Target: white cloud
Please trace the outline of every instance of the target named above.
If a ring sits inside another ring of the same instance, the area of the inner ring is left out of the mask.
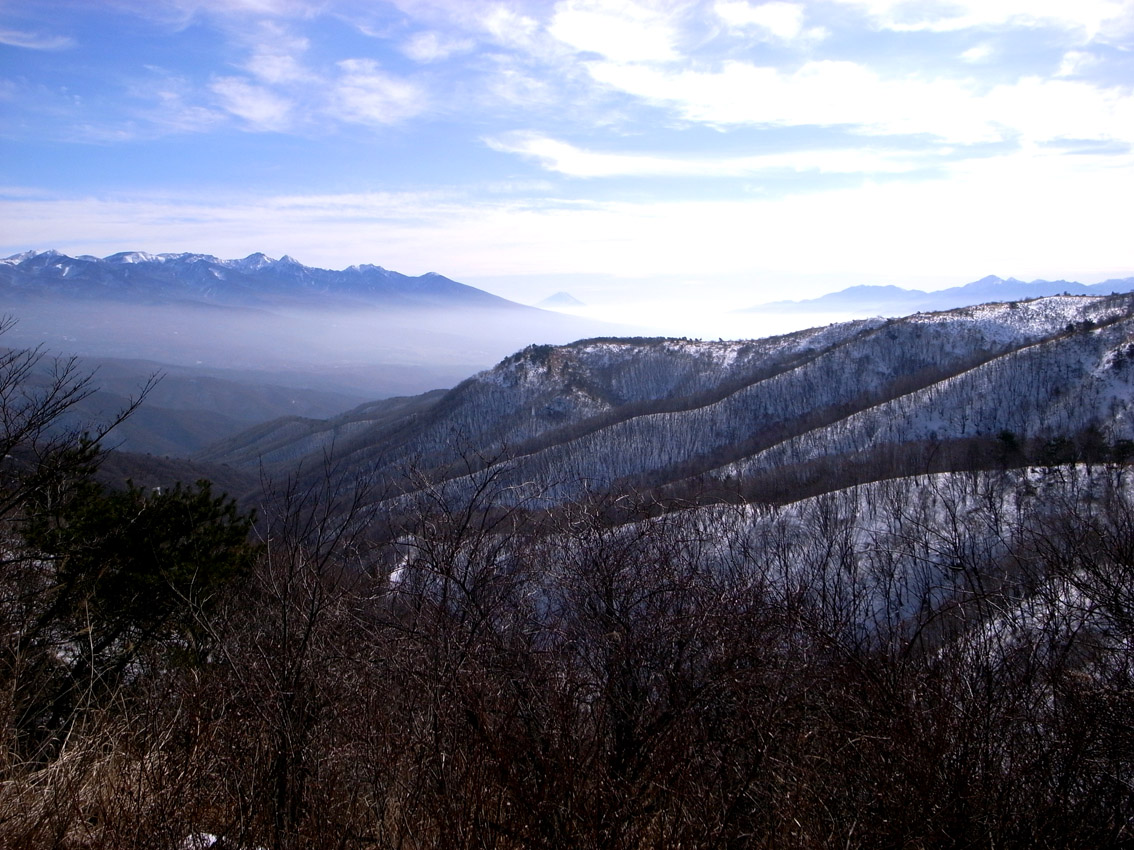
[[[531,47],[535,42],[539,27],[538,21],[517,11],[502,3],[494,3],[482,11],[474,6],[475,21],[477,25],[497,42],[504,45],[518,48]]]
[[[991,57],[993,53],[993,49],[991,45],[986,43],[977,45],[962,52],[960,59],[966,62],[976,64],[984,62]]]
[[[718,0],[714,6],[715,13],[732,28],[741,28],[755,26],[767,31],[777,38],[787,41],[797,38],[803,31],[804,9],[795,3],[774,1],[765,3],[755,4],[740,0]]]
[[[1014,85],[997,87],[979,102],[990,123],[997,120],[1019,132],[1026,141],[1043,142],[1069,138],[1134,142],[1134,97],[1129,91],[1116,88],[1103,89],[1079,82],[1052,80],[1029,77]]]
[[[1134,140],[1134,94],[1122,88],[1101,89],[1085,83],[1031,78],[982,93],[972,81],[912,78],[884,79],[865,66],[849,62],[811,61],[792,73],[733,61],[715,71],[679,70],[601,62],[587,64],[597,81],[652,102],[671,106],[687,119],[712,125],[847,126],[868,134],[929,134],[951,142],[966,143],[1007,140],[1022,134],[1025,141],[1046,141],[1063,137]]]
[[[534,158],[546,169],[574,177],[593,178],[626,176],[639,177],[741,177],[781,171],[832,173],[902,173],[918,168],[919,163],[907,155],[878,153],[867,150],[799,150],[786,153],[733,157],[678,157],[636,153],[604,153],[585,150],[564,142],[534,133],[519,133],[486,141],[494,150]]]
[[[423,90],[411,82],[382,72],[374,61],[362,59],[350,59],[337,63],[342,73],[334,83],[334,98],[336,106],[336,116],[343,120],[366,124],[383,125],[394,124],[421,113],[426,109],[426,96]]]
[[[434,31],[427,31],[416,34],[402,46],[402,50],[405,55],[418,62],[427,63],[443,60],[460,53],[468,52],[475,47],[475,43],[470,39],[449,38]]]
[[[276,85],[301,81],[310,78],[310,73],[292,56],[284,54],[264,51],[256,54],[244,65],[245,69],[265,83]]]
[[[133,83],[128,92],[146,106],[131,113],[134,120],[123,139],[170,132],[207,132],[237,117],[243,129],[255,132],[323,131],[340,124],[390,125],[422,113],[431,101],[422,86],[382,70],[375,61],[367,59],[344,59],[328,67],[311,67],[302,60],[309,49],[309,40],[274,22],[262,22],[256,28],[233,37],[236,45],[249,51],[249,56],[241,65],[248,75],[219,75],[212,77],[203,91],[189,76],[147,65],[150,75]],[[84,130],[86,136],[108,133],[93,126]],[[114,124],[114,132],[122,131],[123,123]]]
[[[187,101],[186,96],[189,87],[185,80],[176,77],[159,76],[156,83],[147,88],[144,95],[152,104],[147,110],[145,116],[150,123],[158,125],[163,131],[180,132],[202,132],[212,129],[223,122],[223,113]]]
[[[263,87],[237,77],[221,77],[213,80],[210,87],[219,97],[223,108],[247,122],[253,129],[263,131],[274,131],[286,129],[290,122],[292,105],[290,101]]]
[[[265,22],[247,39],[252,55],[243,67],[263,82],[275,85],[299,82],[310,79],[312,74],[303,67],[298,58],[309,49],[309,41],[305,38],[292,35],[287,29],[273,22]]]
[[[0,44],[5,44],[11,46],[37,50],[57,50],[71,48],[76,44],[75,40],[67,36],[55,35],[4,29],[0,29]]]
[[[557,4],[555,13],[548,30],[553,37],[581,52],[594,53],[615,62],[670,61],[678,59],[677,45],[681,35],[673,12],[631,0],[564,0]]]
[[[1054,26],[1076,31],[1090,38],[1129,30],[1132,19],[1132,5],[1125,0],[952,0],[948,3],[927,3],[920,0],[834,0],[841,3],[859,7],[874,19],[877,25],[888,29],[909,31],[914,30],[947,31],[1003,25],[1026,26]]]
[[[487,81],[486,88],[490,102],[488,109],[502,103],[513,107],[546,106],[555,104],[557,91],[546,77],[533,74],[525,67],[507,62],[502,62]]]
[[[596,62],[587,65],[596,80],[649,101],[670,104],[686,119],[715,125],[748,124],[786,126],[813,125],[824,126],[847,125],[878,133],[933,132],[953,140],[985,139],[990,135],[986,128],[960,115],[971,98],[957,82],[885,81],[865,66],[845,61],[811,61],[792,73],[731,60],[714,71],[664,69]]]
[[[1059,68],[1055,76],[1062,77],[1075,76],[1098,64],[1098,58],[1090,53],[1082,51],[1068,51],[1062,58]]]

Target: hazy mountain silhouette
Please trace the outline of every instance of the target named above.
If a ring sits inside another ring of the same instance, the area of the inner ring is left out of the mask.
[[[945,310],[985,303],[1016,301],[1063,294],[1076,295],[1101,295],[1134,291],[1134,278],[1113,279],[1092,286],[1074,282],[1037,280],[1026,282],[1013,278],[1005,279],[991,275],[969,284],[931,292],[901,288],[896,286],[859,285],[811,299],[772,302],[745,309],[740,312],[841,312],[866,315],[905,315],[913,312]]]

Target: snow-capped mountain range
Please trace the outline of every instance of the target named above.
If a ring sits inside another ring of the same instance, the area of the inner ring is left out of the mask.
[[[185,301],[251,306],[314,302],[324,306],[337,302],[359,302],[403,306],[453,306],[527,310],[531,309],[432,272],[412,277],[371,264],[357,265],[338,271],[306,266],[286,255],[277,260],[258,252],[241,259],[222,259],[206,254],[123,252],[101,258],[85,255],[74,257],[50,250],[41,252],[30,251],[0,260],[0,294],[6,297],[47,295],[89,299],[130,300],[146,303]]]

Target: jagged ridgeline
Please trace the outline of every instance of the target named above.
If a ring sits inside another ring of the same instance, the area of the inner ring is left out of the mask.
[[[887,319],[860,320],[761,340],[708,342],[680,339],[590,339],[563,346],[530,346],[448,391],[369,404],[327,421],[286,417],[210,447],[200,458],[233,466],[312,469],[328,453],[346,467],[384,482],[386,490],[410,487],[405,470],[472,492],[477,467],[506,461],[500,482],[512,502],[547,506],[598,492],[784,502],[865,481],[936,471],[1108,459],[1127,453],[1133,434],[1131,382],[1134,377],[1134,295],[1053,297]]]

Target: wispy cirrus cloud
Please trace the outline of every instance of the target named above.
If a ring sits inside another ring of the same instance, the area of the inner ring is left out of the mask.
[[[150,75],[144,84],[138,84],[135,95],[146,103],[145,109],[140,111],[139,118],[144,117],[144,125],[149,132],[198,133],[207,132],[225,123],[225,111],[213,105],[206,105],[198,101],[194,85],[182,76],[169,73],[163,69],[150,66]]]
[[[334,115],[343,120],[366,124],[385,125],[397,123],[419,114],[427,109],[427,99],[425,91],[419,86],[405,79],[384,72],[375,61],[364,59],[350,59],[338,63],[341,74],[333,83],[334,97]]]
[[[68,49],[76,45],[75,39],[69,36],[37,32],[32,32],[10,29],[0,29],[0,44],[34,50],[48,51]]]
[[[192,21],[203,18],[222,20],[309,19],[327,11],[328,3],[323,0],[100,0],[110,7],[179,26],[186,26]]]
[[[310,47],[309,39],[294,34],[288,29],[275,21],[264,21],[245,37],[250,55],[244,64],[244,69],[265,84],[283,85],[308,81],[314,76],[303,64],[302,57]]]
[[[267,88],[236,77],[221,77],[213,80],[210,86],[211,90],[218,96],[221,106],[228,112],[244,121],[252,129],[260,131],[276,131],[285,129],[290,125],[293,108],[292,102]]]
[[[525,13],[523,9],[501,3],[494,3],[483,6],[476,4],[465,5],[466,13],[472,17],[458,16],[456,20],[466,20],[482,33],[490,37],[495,44],[515,49],[529,49],[540,46],[541,41],[539,37],[541,25],[538,19]]]
[[[310,39],[296,32],[295,24],[283,18],[303,12],[304,4],[272,1],[263,3],[275,16],[265,14],[254,26],[238,29],[231,39],[247,56],[240,64],[247,76],[221,76],[214,78],[209,87],[226,111],[242,120],[246,128],[257,131],[306,132],[316,129],[324,133],[342,123],[378,126],[398,124],[426,110],[430,100],[424,88],[405,77],[385,70],[377,60],[369,58],[344,58],[322,64],[309,60]],[[417,45],[421,61],[438,59],[463,48],[460,43],[438,40]],[[260,7],[254,2],[246,2],[243,9],[250,13]]]
[[[432,30],[416,33],[402,45],[402,52],[407,56],[417,62],[430,63],[444,60],[456,55],[469,52],[475,48],[476,44],[473,39],[447,36]]]

